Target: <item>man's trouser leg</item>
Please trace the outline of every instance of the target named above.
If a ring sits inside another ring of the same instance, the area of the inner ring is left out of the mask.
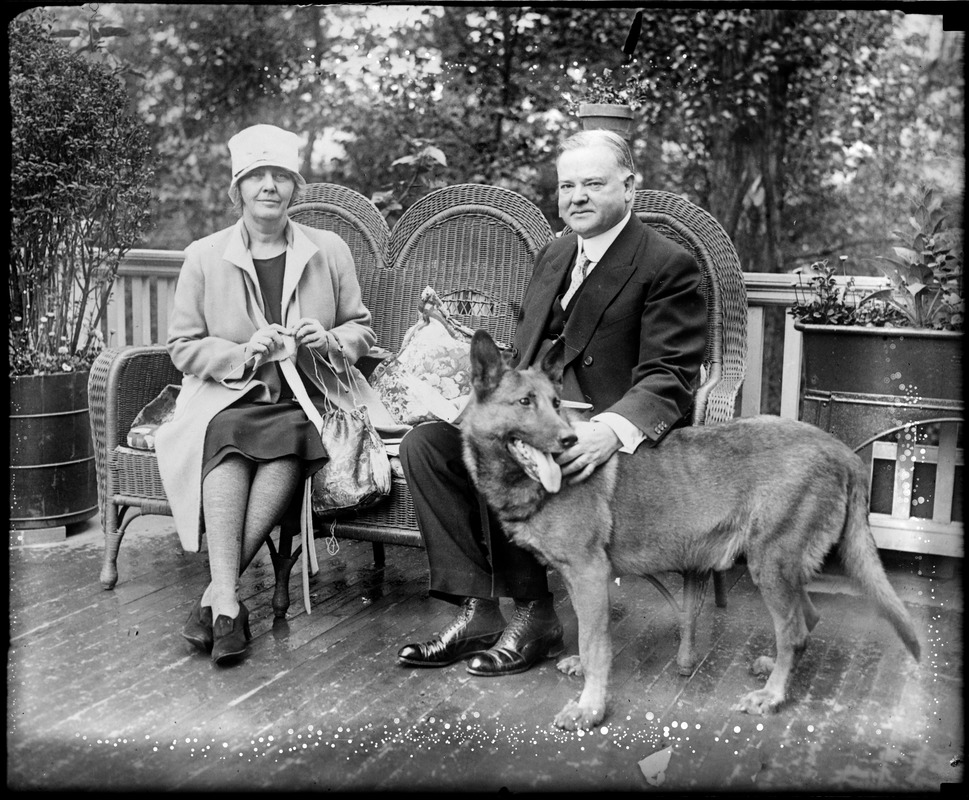
[[[444,421],[418,425],[404,437],[400,447],[401,462],[412,496],[416,515],[426,548],[430,574],[430,594],[455,603],[466,597],[512,597],[522,600],[537,600],[549,597],[546,569],[533,554],[509,541],[473,485],[462,458],[460,430]]]

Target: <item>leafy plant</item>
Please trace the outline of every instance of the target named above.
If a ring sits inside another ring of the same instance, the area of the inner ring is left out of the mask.
[[[574,93],[565,94],[571,110],[575,112],[580,104],[590,103],[626,105],[636,108],[648,97],[652,96],[655,89],[638,70],[638,63],[634,57],[642,29],[643,19],[643,12],[638,10],[627,33],[622,50],[622,59],[616,67],[607,67],[576,85]]]
[[[806,324],[879,327],[898,324],[902,321],[901,315],[889,305],[872,297],[866,304],[855,286],[854,278],[845,274],[846,256],[840,256],[841,276],[847,278],[842,285],[837,279],[837,268],[825,259],[812,263],[809,267],[797,269],[798,281],[794,288],[796,300],[788,311],[795,319]]]
[[[377,206],[390,226],[398,219],[406,208],[431,191],[444,185],[436,174],[441,169],[447,167],[447,158],[441,149],[424,140],[408,138],[411,152],[394,160],[390,165],[392,169],[397,168],[393,182],[390,187],[376,192],[371,196],[371,201]]]
[[[104,343],[100,331],[119,263],[148,223],[149,182],[153,176],[148,129],[129,112],[129,100],[118,70],[98,61],[93,54],[73,53],[51,34],[51,18],[41,9],[15,17],[9,27],[9,75],[11,122],[11,230],[8,269],[9,293],[9,370],[11,376],[76,370],[90,365]]]
[[[904,244],[894,248],[896,258],[882,257],[872,262],[889,280],[889,286],[860,297],[850,277],[841,286],[836,278],[836,268],[826,260],[815,262],[806,268],[796,270],[799,280],[795,287],[796,301],[788,311],[799,321],[809,324],[886,326],[947,330],[962,330],[963,318],[961,231],[943,228],[946,218],[939,195],[931,188],[921,187],[913,202],[913,212],[910,223],[914,232],[909,238],[898,232],[894,234]],[[842,275],[847,257],[841,255]],[[802,276],[808,276],[806,285]]]
[[[873,263],[889,279],[890,287],[873,292],[862,300],[863,304],[882,302],[896,310],[910,327],[952,330],[962,330],[964,311],[962,291],[962,269],[961,236],[944,228],[947,216],[942,207],[942,199],[933,189],[923,186],[913,201],[913,213],[909,220],[913,232],[908,236],[899,231],[893,232],[901,244],[893,248],[896,257],[881,257]]]

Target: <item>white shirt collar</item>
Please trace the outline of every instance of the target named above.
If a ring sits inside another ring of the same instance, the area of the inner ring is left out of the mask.
[[[592,263],[598,262],[613,243],[630,219],[632,211],[631,208],[619,223],[602,233],[585,239],[578,235],[579,253],[585,253]]]

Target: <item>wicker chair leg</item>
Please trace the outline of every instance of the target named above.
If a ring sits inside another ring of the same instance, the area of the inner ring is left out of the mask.
[[[105,533],[105,540],[103,560],[100,576],[100,582],[103,589],[110,590],[114,588],[118,580],[118,573],[116,564],[121,542],[122,535],[119,531],[112,534]]]
[[[300,556],[301,547],[294,554],[292,545],[294,532],[289,523],[283,523],[280,527],[278,548],[274,546],[270,537],[267,541],[275,574],[275,586],[272,604],[275,618],[284,619],[291,603],[289,591],[289,584],[292,570]]]
[[[680,642],[677,657],[678,670],[680,675],[688,676],[692,674],[695,666],[695,643],[696,621],[704,600],[708,581],[708,574],[689,572],[684,574],[683,597],[683,606],[680,617]]]
[[[383,568],[385,565],[385,548],[382,542],[373,541],[372,545],[374,560],[374,564],[376,568]]]
[[[713,571],[714,598],[716,607],[724,609],[727,605],[727,591],[725,575],[722,571]]]
[[[116,510],[112,504],[107,510],[105,517],[107,521],[105,525],[105,541],[102,567],[99,579],[103,589],[110,590],[114,588],[118,580],[117,560],[122,539],[128,526],[133,519],[140,515],[140,510],[126,507]],[[123,520],[120,526],[116,525],[119,517]],[[126,512],[131,511],[131,516],[124,518]]]

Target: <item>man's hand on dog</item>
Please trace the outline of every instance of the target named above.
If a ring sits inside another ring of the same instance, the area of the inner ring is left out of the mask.
[[[621,442],[611,427],[601,422],[576,421],[572,425],[577,438],[576,444],[561,453],[555,460],[561,466],[563,474],[571,485],[585,480],[594,472],[597,467],[607,461],[621,446]]]

